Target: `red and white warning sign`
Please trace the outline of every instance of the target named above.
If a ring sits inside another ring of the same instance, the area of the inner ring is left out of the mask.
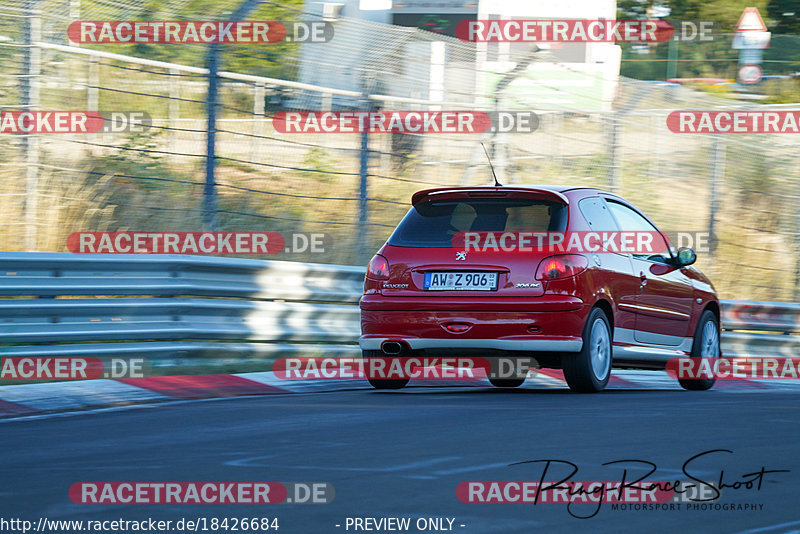
[[[737,31],[767,31],[767,28],[756,7],[747,7],[742,14],[735,29]]]
[[[759,50],[769,48],[771,37],[771,32],[767,31],[766,26],[757,9],[753,7],[747,7],[743,12],[735,29],[735,33],[732,43],[732,48],[740,50]]]

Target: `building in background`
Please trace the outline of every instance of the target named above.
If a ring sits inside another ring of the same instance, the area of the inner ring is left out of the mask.
[[[616,0],[569,0],[558,2],[539,0],[350,0],[326,2],[307,0],[305,9],[334,23],[335,37],[329,44],[302,44],[299,80],[306,83],[351,91],[388,94],[393,96],[426,100],[491,105],[499,81],[522,60],[534,53],[533,61],[523,72],[518,73],[503,95],[506,107],[514,107],[514,102],[525,103],[536,102],[539,109],[582,110],[609,110],[616,91],[620,69],[621,47],[612,43],[465,43],[455,38],[455,28],[461,20],[476,19],[520,20],[531,19],[614,19],[616,15]],[[334,97],[332,107],[353,107],[357,105],[352,98]]]

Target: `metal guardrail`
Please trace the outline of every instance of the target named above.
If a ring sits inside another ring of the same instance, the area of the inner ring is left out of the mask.
[[[80,255],[57,253],[0,253],[0,343],[5,356],[83,355],[88,356],[140,356],[149,358],[154,367],[204,366],[241,368],[261,364],[281,354],[326,355],[352,355],[358,353],[359,314],[356,305],[361,294],[364,269],[359,267],[214,257],[158,255]],[[759,354],[800,355],[800,336],[789,335],[800,332],[800,304],[763,302],[723,301],[723,353],[733,355]]]
[[[89,356],[140,356],[149,358],[154,367],[195,366],[244,369],[286,353],[352,355],[360,352],[356,344],[359,323],[357,303],[361,293],[365,269],[354,267],[216,257],[160,255],[79,255],[59,253],[0,253],[0,344],[6,344],[1,353],[8,356],[84,355]]]
[[[764,302],[750,301],[721,300],[723,334],[722,339],[723,354],[733,355],[763,355],[800,356],[800,335],[791,335],[800,333],[800,303]]]
[[[199,296],[262,299],[279,299],[314,302],[356,303],[360,297],[364,274],[364,268],[320,264],[195,256],[161,255],[120,255],[52,253],[7,253],[0,253],[0,296],[70,296],[125,295],[148,296]]]
[[[729,330],[758,331],[770,331],[786,333],[800,333],[800,303],[785,303],[750,301],[722,300],[722,318],[725,328]]]

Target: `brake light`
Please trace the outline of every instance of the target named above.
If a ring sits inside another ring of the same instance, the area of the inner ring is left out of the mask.
[[[375,255],[370,261],[367,268],[367,277],[376,280],[387,280],[389,277],[389,263],[382,255]]]
[[[545,258],[541,261],[537,269],[536,276],[536,280],[552,280],[566,278],[578,274],[588,268],[588,261],[585,256],[579,255],[556,255]]]

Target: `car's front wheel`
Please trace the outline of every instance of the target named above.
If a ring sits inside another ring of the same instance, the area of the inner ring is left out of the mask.
[[[709,310],[705,310],[701,316],[694,337],[691,355],[692,358],[719,358],[720,354],[720,348],[719,327],[717,319],[713,312]],[[691,390],[708,390],[713,386],[716,380],[715,378],[703,379],[679,379],[679,383],[684,389]]]
[[[609,321],[605,313],[600,308],[593,308],[589,315],[582,334],[583,344],[581,352],[565,354],[562,361],[562,367],[565,379],[571,390],[575,392],[598,392],[604,389],[610,378],[612,354],[612,339]]]

